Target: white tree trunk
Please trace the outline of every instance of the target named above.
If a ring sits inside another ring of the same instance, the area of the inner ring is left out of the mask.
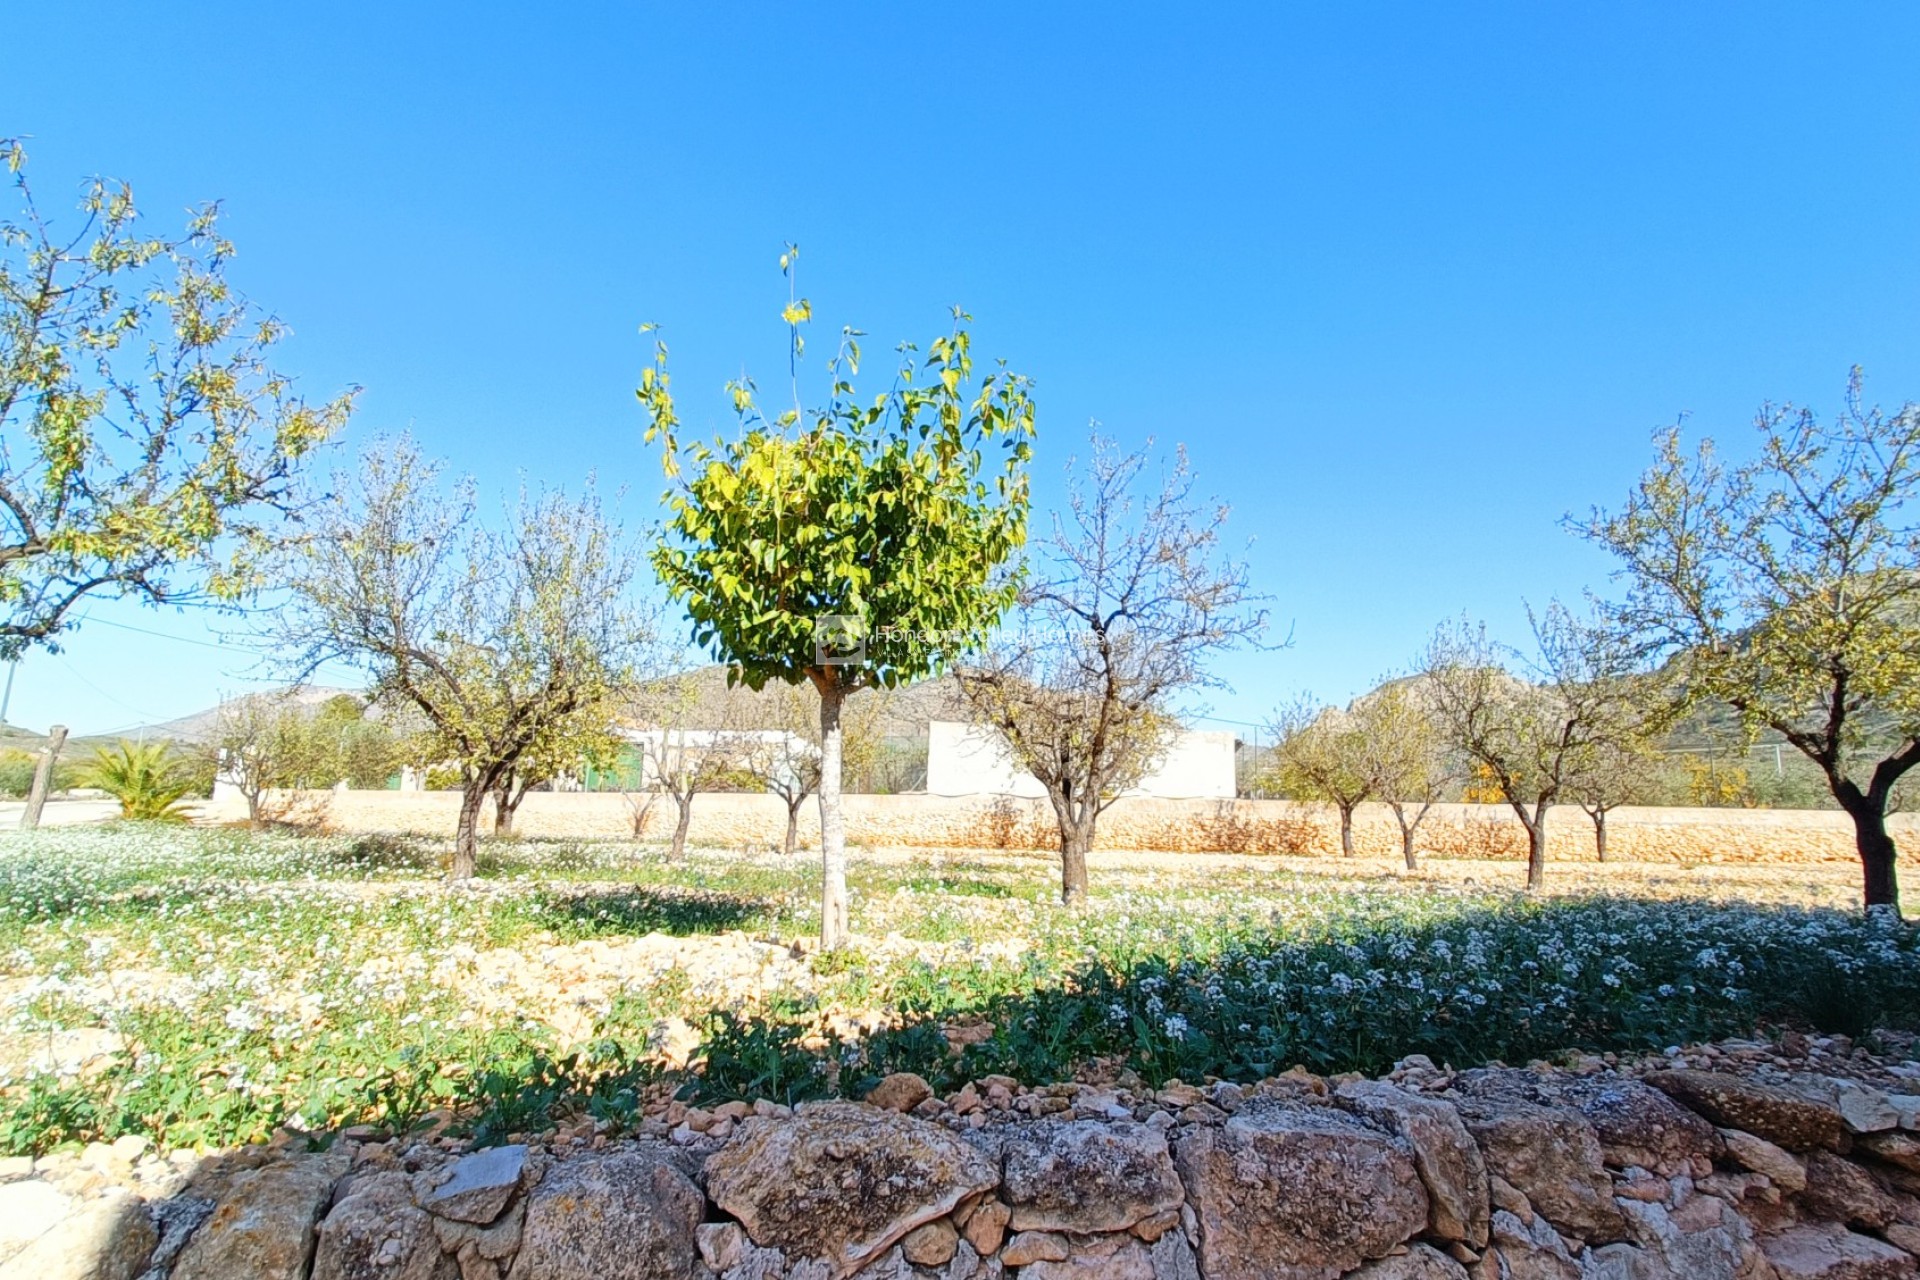
[[[829,952],[845,945],[849,939],[844,818],[841,805],[842,757],[841,705],[845,694],[837,685],[829,683],[821,687],[821,776],[819,788],[823,877],[822,890],[821,948]]]

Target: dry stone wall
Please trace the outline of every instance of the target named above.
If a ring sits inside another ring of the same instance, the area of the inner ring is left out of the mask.
[[[1071,1084],[1032,1089],[992,1076],[938,1099],[917,1076],[890,1076],[866,1103],[672,1105],[617,1140],[589,1121],[510,1145],[469,1151],[450,1139],[401,1141],[350,1130],[324,1152],[267,1146],[202,1159],[154,1156],[135,1138],[73,1156],[0,1167],[0,1280],[1062,1280],[1909,1280],[1920,1275],[1920,1099],[1885,1071],[1863,1080],[1804,1070],[1751,1045],[1627,1067],[1442,1070],[1410,1058],[1384,1081],[1291,1074],[1245,1086]]]
[[[1852,862],[1857,858],[1850,821],[1839,811],[1621,808],[1609,815],[1609,856],[1619,860],[1678,864]],[[1098,842],[1101,849],[1339,856],[1338,823],[1326,807],[1267,800],[1214,801],[1131,798],[1118,801],[1101,819]],[[846,797],[849,839],[868,846],[1035,850],[1057,849],[1057,832],[1047,802],[1006,797],[950,798],[912,794]],[[459,800],[452,792],[340,791],[275,794],[268,804],[281,817],[341,831],[451,835]],[[1418,830],[1418,847],[1425,856],[1517,859],[1525,855],[1525,834],[1510,810],[1500,805],[1436,805]],[[519,833],[535,837],[631,837],[636,829],[634,800],[609,793],[531,793],[515,818]],[[736,849],[776,846],[784,834],[785,806],[772,796],[724,793],[698,797],[689,834],[695,844]],[[1554,809],[1548,822],[1556,861],[1595,858],[1594,826],[1577,807]],[[1400,831],[1387,806],[1368,804],[1355,814],[1356,849],[1362,856],[1399,857]],[[670,834],[674,819],[671,804],[656,804],[645,815],[641,834],[655,840]],[[1897,840],[1920,834],[1920,819],[1898,814],[1890,822]],[[223,821],[243,820],[242,803],[206,808],[203,817]],[[801,827],[803,842],[817,844],[817,809],[809,801]]]

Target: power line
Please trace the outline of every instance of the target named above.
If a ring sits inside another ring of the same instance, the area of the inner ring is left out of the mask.
[[[106,626],[154,637],[197,646],[223,650],[231,647],[223,644],[184,637],[100,618],[87,616],[77,620],[81,623]]]

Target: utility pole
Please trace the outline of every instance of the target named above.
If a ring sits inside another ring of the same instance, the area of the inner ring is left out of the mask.
[[[48,742],[38,762],[29,795],[20,822],[20,830],[32,830],[37,828],[51,782],[54,766],[67,738],[68,730],[65,725],[55,725],[50,728]]]

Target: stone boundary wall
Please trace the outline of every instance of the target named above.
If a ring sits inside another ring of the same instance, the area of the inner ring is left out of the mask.
[[[1853,862],[1857,859],[1850,820],[1839,811],[1621,807],[1608,816],[1609,856],[1622,861],[1681,863]],[[1339,856],[1337,816],[1325,806],[1270,800],[1213,801],[1128,798],[1117,802],[1099,821],[1100,849]],[[872,847],[906,846],[1020,850],[1058,849],[1051,809],[1044,800],[911,794],[846,796],[849,840]],[[279,817],[338,831],[451,835],[459,801],[453,792],[332,791],[273,794],[268,806]],[[1436,805],[1419,828],[1417,844],[1426,857],[1517,858],[1525,856],[1525,831],[1504,805]],[[632,837],[639,798],[612,793],[535,793],[526,797],[515,820],[518,832],[531,837]],[[696,798],[690,837],[695,844],[736,849],[777,844],[784,834],[785,806],[769,794],[715,793]],[[1564,805],[1550,813],[1551,855],[1556,860],[1593,860],[1594,828],[1584,811]],[[1368,803],[1355,814],[1356,849],[1363,856],[1393,858],[1400,856],[1400,830],[1387,806]],[[674,807],[662,798],[645,813],[643,836],[662,840],[672,832]],[[808,800],[799,827],[803,845],[818,847],[817,804]],[[201,808],[206,820],[243,821],[244,804],[234,801]],[[1903,843],[1920,831],[1920,818],[1895,814],[1889,825]],[[491,826],[490,803],[482,828]]]
[[[1920,1098],[1839,1076],[1774,1072],[1764,1078],[1673,1061],[1641,1077],[1607,1068],[1443,1071],[1416,1057],[1382,1081],[1292,1073],[1252,1085],[1025,1088],[993,1076],[936,1099],[918,1076],[889,1076],[866,1102],[728,1104],[641,1122],[641,1136],[611,1139],[589,1120],[542,1139],[467,1152],[454,1140],[390,1140],[351,1130],[324,1152],[296,1151],[294,1141],[178,1163],[143,1152],[137,1138],[42,1162],[13,1160],[0,1187],[0,1280],[799,1280],[1911,1280],[1920,1274]]]

